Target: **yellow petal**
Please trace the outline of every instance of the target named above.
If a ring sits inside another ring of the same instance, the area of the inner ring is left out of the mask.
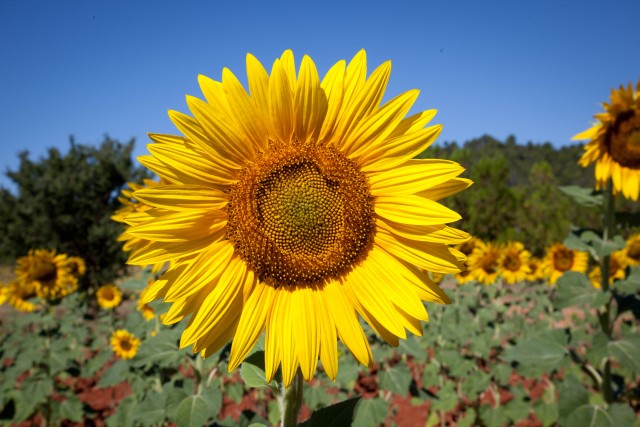
[[[325,93],[321,88],[318,73],[315,65],[310,57],[305,55],[302,62],[294,100],[295,135],[299,142],[305,142],[317,135],[316,129],[322,122],[327,110],[327,101]]]
[[[320,141],[327,141],[331,138],[340,110],[342,104],[344,88],[345,66],[345,61],[343,60],[337,63],[330,69],[322,80],[321,87],[324,91],[326,95],[328,105],[326,114],[318,137]]]
[[[411,160],[404,165],[384,172],[368,174],[372,196],[403,196],[417,193],[424,190],[441,184],[447,182],[463,172],[464,168],[457,163],[452,161],[433,159],[423,159],[419,160]]]
[[[155,207],[173,210],[187,210],[191,209],[210,210],[218,210],[225,206],[228,202],[227,196],[222,192],[207,186],[193,185],[165,185],[151,188],[145,188],[136,191],[133,196],[140,202]]]
[[[271,75],[269,82],[269,114],[270,134],[275,136],[281,142],[287,143],[290,142],[294,128],[294,123],[293,96],[290,83],[282,65],[278,59],[273,64]]]
[[[434,225],[458,221],[461,217],[458,213],[432,200],[417,196],[410,195],[400,197],[390,196],[377,197],[375,201],[375,210],[376,214],[382,217],[395,222],[416,225]]]

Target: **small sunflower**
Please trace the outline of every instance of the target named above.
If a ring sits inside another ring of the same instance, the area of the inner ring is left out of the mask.
[[[86,272],[86,264],[84,260],[80,257],[70,257],[67,259],[68,267],[69,271],[74,277],[79,278],[83,276]]]
[[[496,280],[500,273],[500,266],[499,261],[502,255],[501,247],[496,244],[477,241],[472,253],[471,254],[468,259],[469,268],[471,271],[472,278],[483,284],[488,285],[493,284]]]
[[[67,262],[68,259],[66,254],[58,254],[53,250],[35,249],[37,250],[31,250],[27,256],[19,258],[16,263],[15,274],[22,288],[28,293],[32,288],[39,297],[46,300],[55,300],[63,297],[73,292],[77,289],[77,280],[71,272]]]
[[[529,282],[534,282],[538,280],[544,279],[544,270],[542,267],[542,259],[532,256],[529,259],[528,264],[530,271],[526,278]]]
[[[625,279],[626,275],[627,261],[624,251],[618,251],[611,254],[609,260],[609,285],[613,285],[614,281]],[[596,265],[589,274],[589,278],[594,288],[600,288],[602,283],[602,272],[600,266]]]
[[[99,307],[106,309],[110,309],[114,308],[118,306],[122,300],[122,295],[119,289],[115,285],[107,284],[109,285],[104,285],[97,289],[96,293],[96,297]]]
[[[469,256],[473,251],[476,245],[476,243],[480,241],[475,237],[471,237],[470,239],[456,246],[456,249],[462,253],[467,259],[464,264],[464,269],[459,273],[455,275],[456,281],[460,284],[464,284],[470,281],[474,280],[470,267],[469,262]]]
[[[141,342],[132,334],[126,330],[120,329],[112,333],[110,341],[114,353],[122,359],[132,359],[136,355]]]
[[[614,193],[621,193],[627,198],[637,201],[640,193],[640,80],[634,90],[631,83],[626,87],[620,86],[618,90],[612,89],[609,103],[602,103],[605,111],[594,116],[598,121],[593,127],[573,137],[574,140],[591,140],[584,146],[585,151],[579,162],[581,166],[585,167],[595,162],[595,175],[597,188],[603,187],[611,177]]]
[[[460,271],[465,257],[451,246],[468,240],[468,234],[445,225],[461,217],[436,201],[469,187],[471,181],[457,177],[464,169],[454,162],[434,159],[412,159],[434,142],[442,126],[425,127],[436,112],[432,110],[405,117],[419,93],[414,89],[381,104],[392,66],[387,61],[368,76],[364,49],[348,65],[343,60],[334,65],[321,81],[312,59],[305,55],[297,72],[291,50],[274,62],[270,75],[255,57],[247,55],[248,93],[230,70],[223,69],[221,83],[200,75],[199,82],[206,100],[186,97],[193,117],[171,110],[169,116],[184,136],[151,134],[150,154],[138,160],[171,184],[136,190],[132,197],[152,208],[125,216],[128,234],[150,242],[134,249],[128,262],[137,265],[174,261],[167,271],[145,294],[145,303],[160,297],[173,304],[163,321],[168,325],[190,316],[180,347],[193,346],[193,350],[208,356],[233,339],[228,370],[237,368],[265,330],[265,361],[267,381],[271,381],[280,365],[285,386],[290,384],[299,367],[306,381],[312,379],[319,357],[328,376],[336,379],[339,338],[362,364],[370,366],[373,361],[367,337],[359,323],[359,315],[390,344],[397,346],[407,331],[421,335],[421,320],[428,320],[422,301],[450,302],[425,271],[454,274]]]
[[[554,285],[563,274],[568,271],[572,271],[586,273],[588,265],[588,255],[586,252],[569,249],[563,243],[556,243],[549,248],[543,262],[544,266],[545,275],[548,279],[550,285]]]
[[[502,254],[498,262],[502,278],[508,284],[514,284],[526,280],[531,271],[529,264],[531,256],[530,252],[525,249],[523,244],[519,242],[509,242],[502,251]]]
[[[623,250],[624,255],[626,264],[630,266],[635,266],[640,265],[640,234],[634,234],[627,239],[625,248]]]
[[[17,281],[13,281],[5,285],[0,285],[0,305],[7,303],[14,307],[16,310],[24,312],[32,312],[38,309],[39,306],[27,300],[35,296],[32,289],[24,289]]]

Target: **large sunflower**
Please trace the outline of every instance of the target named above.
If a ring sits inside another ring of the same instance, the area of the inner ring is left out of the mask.
[[[529,261],[531,256],[530,252],[525,249],[523,244],[519,242],[509,242],[503,249],[500,257],[498,261],[502,278],[508,284],[514,284],[526,280],[531,271],[529,264]]]
[[[151,242],[133,251],[129,263],[140,265],[174,260],[174,264],[145,294],[144,303],[160,297],[173,304],[163,321],[170,324],[191,316],[180,342],[207,357],[233,338],[228,370],[238,367],[265,330],[265,361],[267,380],[271,381],[280,365],[285,386],[289,384],[300,366],[304,379],[311,380],[319,357],[329,377],[336,378],[339,338],[362,364],[372,365],[372,354],[358,314],[390,344],[398,346],[398,338],[406,338],[406,331],[422,334],[421,320],[428,319],[422,300],[448,304],[449,299],[429,278],[426,272],[459,273],[465,256],[448,246],[466,241],[468,234],[444,225],[461,217],[436,201],[470,186],[471,181],[457,177],[464,169],[454,162],[434,159],[414,160],[440,133],[441,125],[425,127],[435,114],[434,109],[405,118],[419,91],[411,90],[381,104],[391,69],[389,61],[378,67],[368,78],[365,51],[359,52],[347,66],[344,60],[335,64],[321,81],[311,57],[305,56],[297,73],[292,52],[287,50],[273,65],[270,75],[253,56],[247,55],[248,94],[230,70],[223,69],[221,83],[200,75],[199,83],[207,101],[186,97],[193,117],[172,110],[168,115],[185,137],[151,134],[150,156],[140,157],[140,161],[171,184],[135,191],[133,197],[153,208],[125,217],[129,234]]]
[[[499,245],[492,243],[485,243],[481,241],[477,241],[475,246],[471,254],[468,259],[468,263],[472,278],[485,285],[490,285],[494,283],[500,273],[500,266],[499,261],[502,255],[501,249]]]
[[[605,111],[594,116],[598,121],[589,129],[573,137],[574,140],[591,140],[585,147],[585,151],[580,160],[580,165],[585,166],[595,162],[595,176],[598,188],[604,186],[610,177],[612,179],[614,193],[622,193],[627,198],[637,201],[640,193],[640,81],[638,81],[635,91],[631,83],[626,88],[622,86],[617,90],[612,89],[609,103],[602,103]]]
[[[58,254],[53,250],[36,249],[30,251],[28,255],[17,259],[15,273],[21,287],[27,292],[33,289],[38,297],[48,300],[53,300],[61,298],[73,292],[77,289],[77,278],[73,275],[69,266],[68,259],[66,254]]]
[[[554,285],[556,282],[565,272],[570,271],[585,273],[588,266],[588,255],[586,252],[569,249],[563,243],[556,243],[547,249],[547,253],[543,262],[543,268],[550,285]]]

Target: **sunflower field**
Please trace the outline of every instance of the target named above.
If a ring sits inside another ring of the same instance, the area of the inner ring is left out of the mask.
[[[8,173],[18,191],[0,190],[0,362],[0,424],[11,426],[381,426],[567,426],[640,427],[640,188],[640,85],[615,88],[594,126],[574,138],[588,143],[557,151],[482,138],[458,147],[456,143],[432,146],[443,126],[431,123],[435,109],[407,116],[419,92],[410,90],[382,103],[391,68],[389,61],[368,72],[364,49],[349,62],[339,61],[321,78],[311,57],[305,56],[297,69],[291,50],[274,61],[270,73],[252,54],[247,56],[248,91],[228,68],[219,82],[200,75],[198,79],[204,98],[186,97],[190,114],[169,111],[179,135],[150,134],[149,154],[139,157],[140,168],[130,159],[132,145],[106,139],[99,149],[74,143],[66,156],[54,150],[37,163],[22,154],[20,170]]]

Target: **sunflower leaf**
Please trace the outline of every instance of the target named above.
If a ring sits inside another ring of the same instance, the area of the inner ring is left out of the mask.
[[[351,425],[356,407],[362,396],[356,396],[356,397],[340,402],[313,412],[310,418],[301,424],[300,427],[318,427],[322,426],[331,427],[346,427]],[[371,426],[376,424],[367,424]]]
[[[555,308],[560,309],[580,305],[591,305],[600,292],[592,286],[588,279],[583,273],[573,272],[569,271],[559,278],[557,284],[557,291],[555,303]]]
[[[640,372],[640,359],[637,357],[640,353],[640,337],[628,337],[613,341],[608,342],[609,354],[617,360],[620,364],[634,372]]]
[[[246,358],[242,364],[240,373],[243,380],[248,387],[262,387],[267,385],[266,379],[265,364],[264,366],[265,355],[264,351],[260,350],[255,352]]]
[[[592,207],[595,206],[601,206],[603,202],[603,198],[602,194],[594,192],[592,188],[586,188],[573,185],[569,186],[562,186],[558,187],[560,191],[571,197],[576,203],[582,206]]]
[[[193,395],[188,397],[179,403],[176,409],[175,420],[178,427],[199,427],[205,425],[206,420],[209,418],[208,408],[204,398],[199,395]]]

